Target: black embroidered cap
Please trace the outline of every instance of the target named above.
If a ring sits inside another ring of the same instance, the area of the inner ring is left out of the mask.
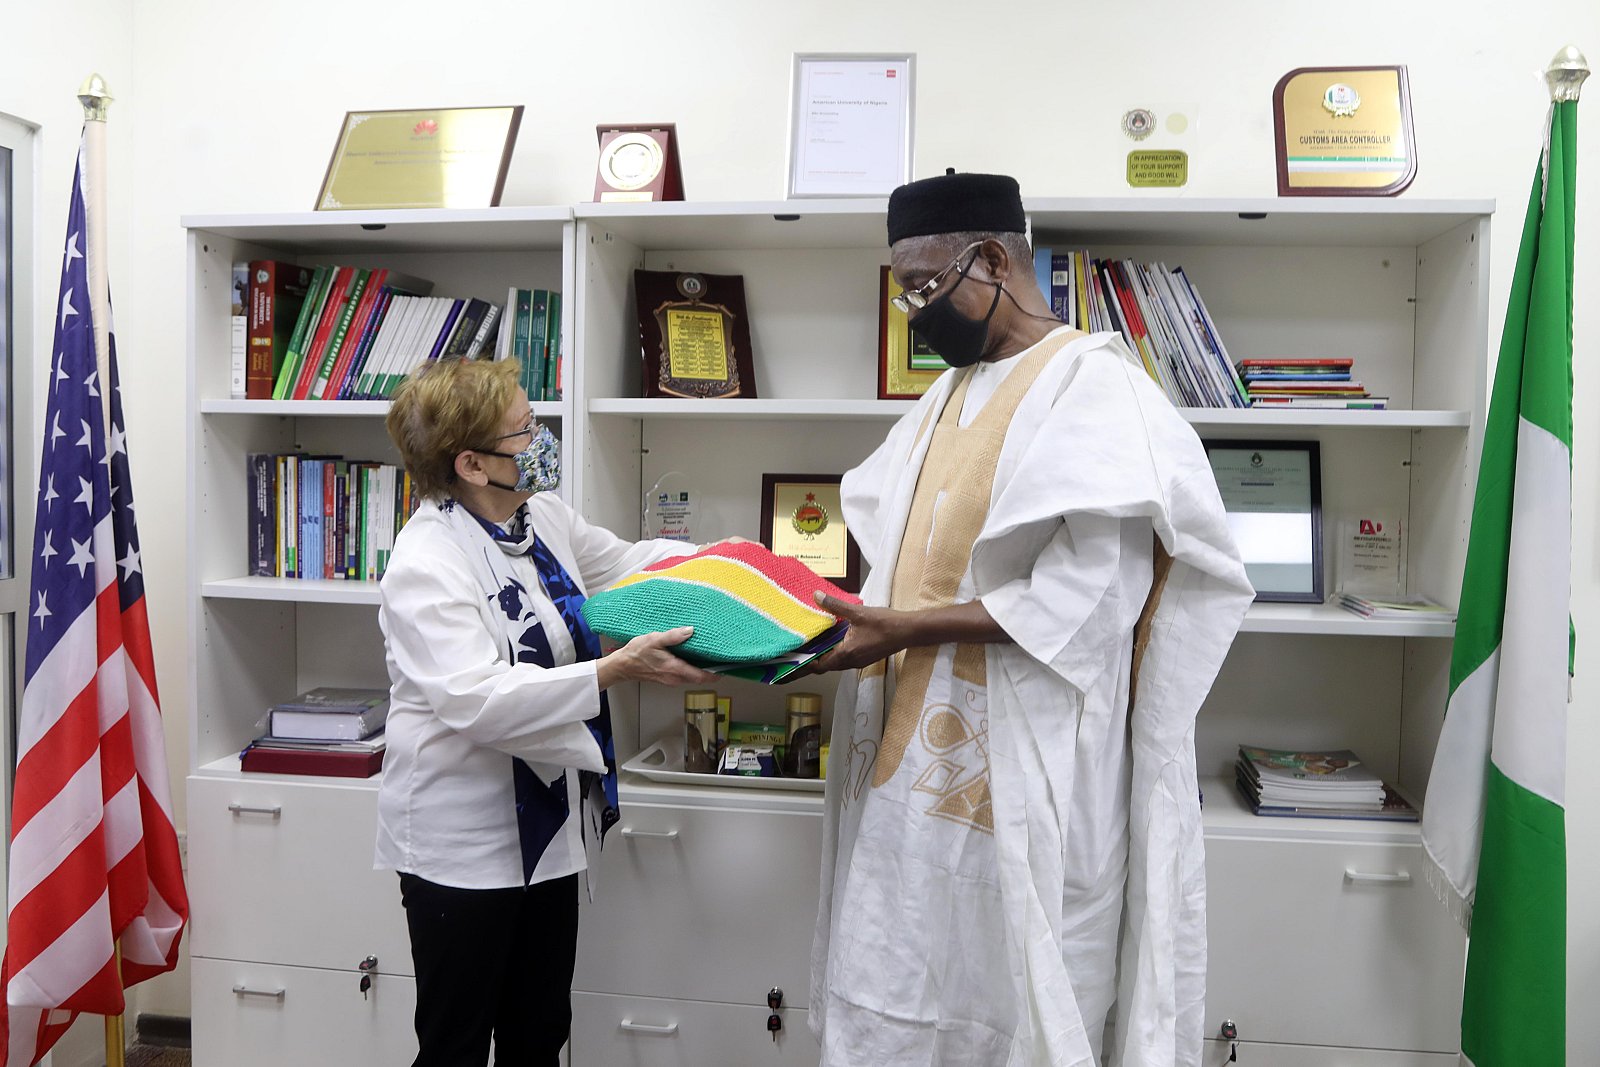
[[[946,174],[912,182],[896,188],[890,196],[887,219],[888,242],[891,246],[903,238],[958,232],[1026,232],[1026,221],[1018,183],[1010,176],[955,172],[951,169]]]

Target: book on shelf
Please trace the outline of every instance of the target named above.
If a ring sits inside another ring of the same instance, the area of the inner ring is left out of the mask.
[[[1381,596],[1350,592],[1340,592],[1338,605],[1365,618],[1392,620],[1403,619],[1429,619],[1452,622],[1456,617],[1456,611],[1422,594],[1393,594]]]
[[[384,748],[365,751],[337,747],[295,748],[271,745],[263,738],[244,748],[240,756],[241,771],[248,773],[270,773],[333,777],[368,778],[381,772],[384,755]]]
[[[283,366],[301,309],[309,293],[314,272],[312,268],[273,260],[252,260],[248,265],[248,345],[246,394],[249,399],[271,399],[277,376]]]
[[[1255,815],[1415,821],[1418,813],[1397,791],[1391,788],[1350,750],[1316,751],[1277,750],[1241,744],[1235,766],[1236,787]]]
[[[248,330],[248,314],[249,265],[245,262],[234,262],[232,266],[232,278],[230,324],[230,380],[229,395],[231,399],[245,399],[247,394]]]
[[[302,693],[291,700],[273,706],[268,713],[268,736],[277,739],[360,742],[383,730],[389,704],[389,691],[382,689],[319,687]]]

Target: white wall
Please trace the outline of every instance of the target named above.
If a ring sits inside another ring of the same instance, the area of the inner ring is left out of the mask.
[[[1546,97],[1538,74],[1558,46],[1575,42],[1600,64],[1600,6],[1592,1],[1287,4],[1257,0],[1099,4],[1030,0],[1002,4],[706,1],[688,5],[628,0],[561,5],[483,0],[221,5],[185,0],[50,5],[48,14],[7,14],[0,108],[46,124],[41,261],[53,263],[78,112],[72,93],[88,68],[101,69],[121,101],[112,112],[113,270],[133,458],[159,672],[175,767],[186,767],[183,448],[184,245],[177,218],[185,213],[299,211],[311,207],[343,112],[362,108],[518,103],[528,106],[503,201],[509,205],[584,201],[592,188],[596,122],[676,121],[682,142],[686,189],[693,199],[760,199],[781,196],[790,53],[800,50],[912,49],[918,54],[917,174],[957,169],[1012,172],[1031,195],[1121,194],[1119,115],[1129,107],[1170,101],[1199,109],[1188,196],[1270,196],[1275,192],[1270,101],[1274,82],[1293,66],[1403,62],[1410,66],[1420,172],[1408,195],[1492,197],[1498,201],[1492,272],[1491,351],[1496,343],[1521,219],[1541,140]],[[1599,407],[1600,312],[1581,296],[1600,287],[1600,162],[1591,133],[1580,137],[1573,615],[1583,647],[1600,624],[1600,438],[1593,431]],[[1600,682],[1579,659],[1571,737],[1570,828],[1571,900],[1600,898],[1600,782],[1580,757],[1600,747]],[[1570,953],[1573,1063],[1587,1061],[1600,1037],[1600,909],[1573,908]],[[68,47],[69,28],[89,31],[89,45]],[[1586,109],[1597,114],[1600,77]]]

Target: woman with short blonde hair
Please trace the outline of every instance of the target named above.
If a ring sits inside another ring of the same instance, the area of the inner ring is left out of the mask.
[[[555,1065],[569,1029],[580,873],[588,868],[617,813],[616,772],[605,689],[622,680],[704,685],[715,679],[669,651],[692,633],[689,627],[641,637],[604,656],[579,610],[586,595],[659,560],[693,551],[677,541],[628,542],[586,522],[559,498],[560,442],[533,419],[515,361],[442,360],[418,367],[396,390],[386,425],[423,502],[397,537],[383,582],[380,613],[391,686],[384,777],[380,787],[376,867],[399,871],[417,979],[416,1026],[420,1050],[414,1066],[486,1064],[492,1038],[498,1064]]]

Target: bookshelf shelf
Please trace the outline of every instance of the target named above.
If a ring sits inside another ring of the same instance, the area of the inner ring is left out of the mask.
[[[1464,410],[1362,410],[1316,409],[1294,410],[1228,409],[1183,407],[1177,410],[1197,429],[1224,428],[1228,430],[1277,427],[1316,429],[1388,429],[1407,430],[1437,428],[1468,429],[1472,423],[1472,412]]]
[[[702,400],[659,398],[602,398],[589,401],[588,414],[646,419],[784,419],[894,421],[913,408],[914,400],[813,399],[775,400],[756,399]],[[1180,408],[1182,416],[1198,429],[1248,430],[1257,428],[1336,429],[1388,429],[1469,428],[1472,416],[1470,411],[1350,410],[1265,411],[1250,409]]]
[[[1331,603],[1318,604],[1258,603],[1251,606],[1242,628],[1243,633],[1379,637],[1452,638],[1455,628],[1454,620],[1420,619],[1366,619]]]
[[[1257,840],[1342,841],[1377,842],[1415,845],[1420,843],[1420,824],[1371,820],[1255,816],[1241,797],[1232,779],[1218,776],[1200,778],[1203,799],[1203,817],[1207,838],[1224,836]]]
[[[389,401],[325,401],[319,400],[293,401],[228,399],[211,399],[200,401],[200,412],[207,415],[268,415],[282,417],[385,417],[389,409]],[[530,404],[535,417],[547,419],[560,419],[570,416],[571,405],[564,401],[538,401]]]
[[[207,598],[331,604],[376,605],[382,601],[378,582],[318,579],[301,579],[253,576],[209,581],[202,584],[201,595]]]
[[[780,400],[750,399],[705,400],[658,398],[642,399],[608,398],[590,400],[588,410],[591,415],[621,416],[639,419],[699,419],[715,420],[756,419],[856,420],[893,422],[914,406],[914,401],[806,399]]]

